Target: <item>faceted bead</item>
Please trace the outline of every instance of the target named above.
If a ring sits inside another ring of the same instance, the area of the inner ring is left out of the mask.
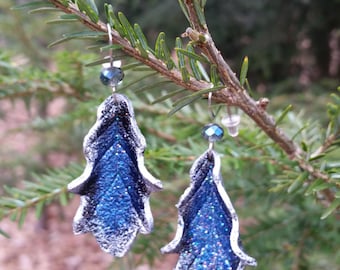
[[[113,87],[117,86],[119,82],[123,79],[124,75],[123,71],[120,68],[116,67],[110,67],[106,68],[103,68],[100,74],[100,79],[101,81],[104,85]]]
[[[202,136],[207,140],[210,142],[213,142],[218,141],[222,139],[224,134],[223,128],[218,125],[214,123],[210,123],[210,124],[205,125],[202,130]]]

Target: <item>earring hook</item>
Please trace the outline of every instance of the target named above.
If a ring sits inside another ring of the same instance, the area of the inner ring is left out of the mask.
[[[212,92],[208,92],[208,111],[213,122],[208,124],[204,126],[201,133],[204,138],[209,141],[208,152],[211,154],[214,148],[214,142],[222,139],[224,133],[223,128],[218,125],[219,124],[214,123],[215,117],[215,115],[212,109]]]
[[[107,63],[103,63],[103,67],[101,72],[100,77],[101,82],[105,85],[111,86],[112,87],[112,91],[115,92],[116,88],[117,85],[121,82],[124,77],[124,74],[121,68],[116,66],[114,66],[113,51],[112,44],[113,46],[112,31],[111,27],[109,23],[107,23],[107,30],[109,41],[110,48],[109,49],[109,58],[110,62],[108,66]],[[119,66],[120,66],[120,60],[119,62]]]
[[[211,119],[213,120],[215,119],[215,115],[212,109],[212,92],[209,92],[208,97],[208,109]]]
[[[212,121],[213,120],[215,119],[215,115],[213,111],[211,105],[212,107],[212,92],[209,92],[208,97],[208,111]],[[208,151],[211,153],[214,147],[214,143],[213,141],[209,141],[209,144]]]
[[[109,38],[109,43],[110,47],[109,51],[110,63],[110,67],[113,67],[113,51],[112,46],[113,42],[112,37],[112,32],[111,27],[109,23],[107,23],[107,30]]]

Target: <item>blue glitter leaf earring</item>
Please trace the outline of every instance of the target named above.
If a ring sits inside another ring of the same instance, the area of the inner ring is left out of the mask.
[[[151,232],[153,225],[153,219],[150,208],[149,199],[150,193],[162,189],[162,183],[153,177],[144,166],[144,150],[146,146],[146,142],[137,125],[131,103],[124,95],[113,93],[99,107],[97,113],[97,120],[84,139],[83,148],[87,163],[83,173],[69,184],[68,188],[70,192],[81,195],[81,202],[73,221],[73,230],[75,234],[80,234],[90,232],[94,235],[102,250],[118,257],[124,256],[129,249],[138,232],[146,234]],[[110,67],[102,69],[100,79],[104,85],[110,85],[114,91],[116,86],[123,78],[122,69],[112,66],[112,54]],[[110,28],[108,24],[109,37],[111,38]]]
[[[223,129],[218,125],[213,123],[205,126],[202,131],[203,137],[209,140],[209,149],[195,161],[190,171],[190,175],[191,181],[189,186],[181,197],[177,205],[179,213],[177,231],[174,239],[167,245],[161,249],[162,253],[179,253],[179,259],[176,266],[176,270],[199,270],[204,269],[217,270],[242,270],[247,265],[256,266],[256,260],[245,253],[240,245],[239,234],[239,221],[230,199],[223,186],[223,182],[220,171],[220,157],[213,149],[213,143],[223,137]]]

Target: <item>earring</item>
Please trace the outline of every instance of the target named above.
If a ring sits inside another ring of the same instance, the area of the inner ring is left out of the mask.
[[[124,76],[121,69],[113,66],[112,50],[110,53],[110,66],[102,70],[100,78],[104,85],[111,85],[113,92],[98,108],[96,122],[85,137],[83,145],[84,153],[87,163],[83,174],[68,184],[68,191],[80,195],[81,202],[73,221],[73,230],[75,234],[91,232],[95,237],[102,250],[118,257],[124,256],[129,249],[138,232],[146,234],[151,232],[153,225],[153,219],[150,208],[149,199],[150,193],[162,189],[162,183],[153,177],[144,166],[144,150],[146,146],[145,139],[137,125],[131,103],[126,96],[115,93],[115,88]],[[108,23],[108,33],[112,45],[111,28]]]
[[[170,243],[161,249],[161,253],[179,253],[179,259],[176,266],[177,270],[215,269],[224,270],[242,270],[247,265],[256,266],[256,260],[246,254],[240,246],[239,233],[239,221],[230,199],[223,186],[223,182],[220,171],[220,157],[213,149],[214,142],[222,139],[224,133],[222,128],[214,122],[205,126],[202,131],[203,137],[209,141],[209,149],[199,157],[194,163],[190,171],[190,175],[191,181],[189,186],[181,197],[177,206],[179,212],[177,230],[175,237]],[[211,97],[211,92],[208,99],[210,111]],[[211,110],[212,117],[214,115]]]

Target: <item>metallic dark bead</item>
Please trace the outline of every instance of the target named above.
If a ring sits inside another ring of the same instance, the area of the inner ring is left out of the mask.
[[[122,80],[124,76],[124,74],[122,70],[120,68],[116,67],[111,67],[107,68],[103,68],[100,74],[100,79],[101,81],[104,85],[114,87],[118,85]]]
[[[213,123],[212,123],[205,125],[202,130],[202,133],[201,133],[204,138],[210,142],[213,142],[221,140],[223,138],[224,132],[223,128],[217,124]]]

